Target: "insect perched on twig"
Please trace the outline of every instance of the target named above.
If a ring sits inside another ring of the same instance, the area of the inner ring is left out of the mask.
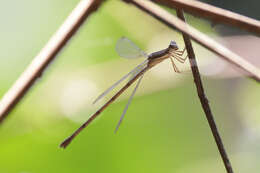
[[[146,59],[131,71],[124,76],[109,88],[100,95],[93,103],[95,103],[106,95],[120,83],[124,80],[131,75],[130,80],[107,102],[95,113],[80,127],[68,138],[59,146],[65,148],[66,148],[75,137],[89,124],[108,106],[117,98],[132,84],[139,78],[139,79],[132,93],[124,110],[116,127],[115,132],[117,131],[124,117],[129,105],[130,104],[137,89],[143,77],[144,73],[153,67],[166,59],[170,59],[173,68],[175,72],[180,73],[180,72],[174,62],[174,59],[182,63],[184,63],[187,57],[183,58],[184,53],[186,49],[184,48],[182,51],[178,50],[178,47],[175,41],[171,41],[168,47],[165,49],[152,53],[148,55],[138,47],[131,41],[125,37],[123,37],[117,41],[116,49],[117,53],[121,56],[129,59],[133,58],[146,57]]]

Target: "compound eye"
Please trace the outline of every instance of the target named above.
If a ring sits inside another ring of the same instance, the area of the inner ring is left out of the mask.
[[[178,48],[177,43],[175,41],[171,41],[170,44],[170,46],[174,48]]]

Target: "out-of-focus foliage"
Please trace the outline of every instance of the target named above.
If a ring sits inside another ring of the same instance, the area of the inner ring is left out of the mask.
[[[183,48],[182,38],[180,34],[174,31],[135,8],[118,1],[106,1],[100,9],[88,19],[55,60],[12,112],[9,117],[0,127],[0,172],[6,173],[73,172],[147,172],[151,173],[164,172],[224,172],[224,167],[211,134],[198,99],[195,87],[190,73],[179,75],[174,72],[169,62],[165,62],[146,74],[137,95],[130,106],[123,123],[116,136],[113,131],[127,101],[128,92],[101,114],[99,118],[78,136],[66,150],[59,149],[59,144],[105,102],[94,105],[90,104],[98,95],[136,65],[142,60],[128,60],[120,58],[115,51],[116,41],[122,36],[127,36],[149,53],[165,48],[171,40],[175,40]],[[17,1],[1,1],[0,12],[1,25],[0,30],[1,37],[0,68],[0,97],[4,94],[61,24],[76,4],[76,1],[46,0],[29,0]],[[220,131],[236,172],[249,172],[260,170],[256,163],[259,158],[259,108],[259,97],[254,94],[259,92],[258,84],[247,79],[239,79],[229,78],[225,79],[203,76],[206,91]],[[208,22],[196,18],[192,16],[187,16],[188,22],[205,33],[211,35],[216,35]],[[198,45],[194,45],[200,63],[213,60],[213,55]],[[219,70],[218,65],[211,70]]]

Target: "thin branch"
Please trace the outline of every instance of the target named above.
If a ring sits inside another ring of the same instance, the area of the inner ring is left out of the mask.
[[[133,78],[120,89],[111,99],[107,102],[97,111],[81,126],[69,137],[60,144],[60,147],[65,148],[69,145],[74,138],[85,128],[102,112],[114,101],[132,84],[141,76],[148,70],[151,68],[148,66],[147,66],[141,71]]]
[[[239,28],[244,29],[251,32],[256,32],[254,33],[260,34],[260,21],[241,15],[233,12],[216,7],[202,2],[191,0],[151,0],[161,4],[166,5],[170,7],[178,9],[182,9],[186,12],[202,17],[210,19],[215,22],[220,23],[224,23],[230,25],[232,25]]]
[[[26,93],[36,80],[36,79],[40,77],[50,62],[55,58],[58,53],[65,45],[73,35],[79,28],[86,18],[100,6],[103,0],[81,0],[76,7],[49,41],[45,46],[33,60],[31,63],[14,84],[4,96],[0,103],[0,123],[6,118],[8,114],[12,109],[20,100]]]
[[[251,78],[252,78],[259,82],[260,80],[260,70],[256,67],[245,60],[241,57],[215,41],[199,31],[185,23],[181,20],[166,11],[158,6],[149,1],[145,0],[122,0],[124,1],[132,3],[142,10],[146,12],[167,25],[172,28],[175,28],[183,33],[187,34],[188,35],[194,40],[206,48],[217,54],[222,58],[223,58],[230,63],[240,68],[249,74]]]
[[[210,127],[216,143],[221,156],[226,169],[227,173],[233,173],[232,167],[227,154],[224,147],[223,143],[218,131],[216,124],[214,120],[214,117],[211,111],[211,109],[206,96],[201,79],[194,52],[191,41],[188,35],[183,33],[183,40],[184,40],[188,55],[190,61],[190,65],[192,70],[194,81],[197,89],[197,93],[199,97],[201,104],[207,119],[208,123]],[[185,22],[185,18],[182,10],[178,9],[177,10],[177,16],[182,20]]]

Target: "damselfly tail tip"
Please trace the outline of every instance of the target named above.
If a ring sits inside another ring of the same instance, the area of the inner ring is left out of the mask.
[[[65,149],[71,142],[73,138],[73,136],[70,137],[63,141],[60,145],[61,148]]]

